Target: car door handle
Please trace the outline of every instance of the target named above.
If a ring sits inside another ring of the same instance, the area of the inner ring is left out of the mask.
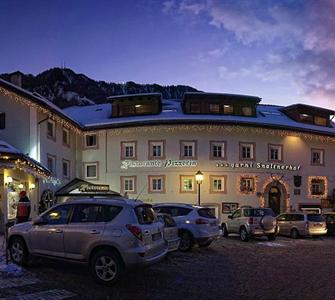
[[[90,233],[91,234],[100,234],[100,231],[95,230],[91,230]]]

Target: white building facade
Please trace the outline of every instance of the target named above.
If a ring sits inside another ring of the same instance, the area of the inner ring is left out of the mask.
[[[77,177],[94,184],[109,185],[110,189],[132,198],[138,198],[150,203],[167,202],[198,203],[199,195],[195,174],[200,170],[203,175],[203,180],[200,186],[200,203],[214,209],[218,217],[222,219],[240,205],[271,206],[276,213],[308,207],[333,208],[335,159],[332,154],[335,148],[335,130],[331,121],[334,111],[303,105],[294,105],[287,107],[259,104],[260,98],[240,95],[198,93],[186,94],[183,100],[162,100],[159,94],[134,95],[110,98],[111,103],[60,110],[44,100],[43,112],[39,109],[37,100],[27,96],[35,107],[29,107],[5,94],[5,82],[0,93],[0,112],[6,113],[6,126],[0,133],[0,138],[15,146],[49,168],[52,174],[47,178],[39,180],[39,190],[35,197],[36,207],[40,204],[43,192],[47,190],[55,191]],[[20,115],[15,113],[21,109]]]

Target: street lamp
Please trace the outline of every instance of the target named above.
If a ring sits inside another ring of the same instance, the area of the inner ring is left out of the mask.
[[[203,174],[200,170],[195,174],[195,178],[198,186],[198,204],[200,207],[200,186],[202,183],[204,178]]]

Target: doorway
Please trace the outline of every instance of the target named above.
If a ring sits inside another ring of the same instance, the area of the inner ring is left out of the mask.
[[[272,209],[276,215],[280,214],[281,208],[281,193],[278,187],[271,187],[269,191],[269,207],[272,208]]]

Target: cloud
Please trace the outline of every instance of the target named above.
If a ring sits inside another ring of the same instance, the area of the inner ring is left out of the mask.
[[[190,15],[195,18],[206,18],[208,26],[218,31],[232,34],[235,40],[234,45],[228,48],[233,51],[234,47],[244,47],[248,49],[254,46],[263,47],[263,57],[261,61],[255,62],[248,62],[248,65],[237,70],[233,70],[222,63],[218,70],[220,78],[231,78],[238,79],[253,75],[263,81],[273,81],[289,77],[296,82],[305,96],[310,102],[322,99],[335,106],[335,1],[331,0],[314,1],[310,0],[283,0],[279,1],[245,0],[208,0],[188,1],[184,0],[174,4],[177,13]],[[207,58],[214,57],[219,60],[223,52],[219,49],[213,48],[201,56]],[[223,38],[228,35],[222,35]]]

